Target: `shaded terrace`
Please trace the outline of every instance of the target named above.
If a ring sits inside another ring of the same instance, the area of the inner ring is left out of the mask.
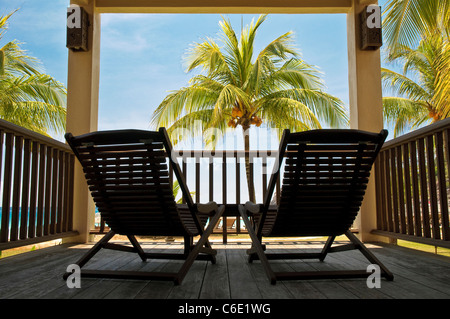
[[[437,246],[450,248],[449,205],[450,181],[450,120],[444,120],[386,143],[377,161],[358,220],[353,229],[364,242],[385,242],[368,246],[396,275],[394,282],[383,282],[380,290],[368,290],[365,281],[330,281],[281,283],[274,287],[269,286],[258,263],[248,265],[244,254],[250,242],[241,236],[240,243],[230,241],[227,246],[223,244],[223,237],[213,237],[213,246],[219,249],[217,265],[197,261],[182,286],[174,288],[171,283],[101,280],[87,279],[82,290],[69,290],[60,276],[69,263],[74,262],[89,245],[93,233],[103,232],[105,225],[94,228],[94,207],[81,169],[67,145],[0,120],[0,146],[2,191],[2,210],[0,234],[0,250],[64,238],[63,245],[0,260],[0,296],[14,298],[30,297],[59,298],[113,298],[322,298],[450,298],[449,259],[404,249],[392,245],[398,238]],[[86,52],[69,52],[68,105],[67,130],[76,135],[96,130],[98,106],[99,32],[101,14],[109,12],[243,12],[346,13],[348,18],[349,78],[351,127],[371,131],[379,131],[383,126],[381,106],[380,51],[363,51],[359,49],[358,13],[371,1],[348,0],[316,1],[314,6],[308,1],[282,1],[277,6],[266,1],[241,4],[219,1],[212,7],[203,1],[194,1],[188,6],[172,0],[163,6],[150,7],[145,1],[101,1],[80,0],[72,2],[83,6],[90,15],[90,50]],[[180,152],[180,157],[193,159],[193,166],[181,161],[183,174],[194,176],[189,188],[196,192],[194,200],[199,201],[201,193],[200,176],[208,176],[208,198],[224,204],[242,203],[240,197],[228,198],[226,190],[230,179],[236,179],[235,188],[246,187],[238,177],[243,168],[237,165],[245,154],[238,152],[217,151],[206,158],[201,150]],[[153,263],[142,263],[132,255],[122,255],[118,252],[106,252],[92,262],[101,267],[165,268],[177,267],[177,262],[157,261]],[[312,262],[277,262],[277,267],[307,267],[314,268],[357,265],[363,263],[356,251],[333,255],[326,263]],[[276,151],[263,154],[251,150],[254,161],[253,177],[265,195],[270,171],[270,157],[276,156]],[[269,248],[284,249],[315,247],[319,239],[302,242],[295,239],[285,242],[276,241],[268,243]],[[151,241],[144,237],[144,248],[181,249],[182,244]],[[221,174],[215,176],[212,167],[214,158],[221,166]],[[213,180],[222,182],[222,193],[213,188]],[[208,165],[201,164],[200,158],[205,158]]]

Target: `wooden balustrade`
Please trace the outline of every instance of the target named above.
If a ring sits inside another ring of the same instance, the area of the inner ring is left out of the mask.
[[[449,206],[450,184],[450,118],[386,142],[375,164],[375,174],[377,205],[377,229],[372,231],[376,234],[450,248]],[[74,155],[66,144],[0,120],[0,180],[2,184],[0,196],[2,211],[0,222],[0,250],[76,235],[72,225]],[[215,201],[221,204],[243,204],[248,198],[244,151],[178,151],[177,157],[195,202]],[[251,158],[250,176],[255,182],[257,201],[261,203],[267,188],[268,176],[271,172],[277,151],[250,151],[246,154]],[[277,204],[280,188],[280,181],[278,181],[273,201]],[[104,223],[99,230],[104,230]]]
[[[209,151],[201,150],[175,151],[175,156],[181,168],[189,189],[192,193],[193,200],[197,203],[203,202],[214,201],[220,204],[238,204],[245,203],[248,199],[248,190],[245,163],[245,157],[247,153],[250,160],[250,165],[249,176],[254,180],[256,197],[257,202],[262,202],[267,190],[268,178],[272,171],[273,166],[278,150],[274,151],[260,150],[262,151],[250,150],[252,151],[222,150]],[[102,220],[92,233],[103,233],[106,231],[104,222]],[[280,181],[278,181],[273,201],[277,203],[279,198],[280,188]],[[241,226],[240,218],[236,218],[235,233],[240,233]],[[173,183],[173,173],[171,170],[168,175],[172,177],[171,183]],[[224,240],[226,243],[226,237],[227,231],[225,230]],[[185,203],[184,199],[180,197],[181,202]],[[226,226],[226,219],[222,224]]]
[[[63,143],[12,124],[0,119],[0,179],[2,183],[1,193],[0,250],[57,239],[77,234],[72,229],[73,182],[74,155],[69,147]]]
[[[450,119],[447,119],[386,142],[380,153],[376,163],[377,215],[377,229],[373,233],[437,246],[450,247],[449,208],[450,182],[450,143]]]

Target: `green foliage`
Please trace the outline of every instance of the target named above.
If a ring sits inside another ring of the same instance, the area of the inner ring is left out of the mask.
[[[386,122],[394,125],[394,135],[396,136],[408,130],[417,128],[423,124],[439,121],[450,116],[450,54],[449,40],[450,28],[450,1],[424,0],[400,0],[388,2],[385,12],[384,27],[383,31],[386,39],[386,58],[388,62],[395,63],[403,65],[403,72],[399,73],[386,69],[382,69],[382,77],[385,95],[393,92],[393,96],[387,96],[383,98],[384,115]]]
[[[64,132],[65,128],[66,112],[65,106],[66,102],[66,90],[63,85],[48,75],[41,73],[39,61],[35,58],[30,56],[21,48],[21,44],[16,40],[7,43],[0,47],[0,118],[48,136],[48,130],[52,130],[58,133]],[[8,27],[7,23],[9,19],[17,10],[7,15],[0,17],[0,42]]]
[[[386,7],[383,13],[384,17],[383,24],[383,33],[388,49],[388,53],[395,53],[399,46],[416,47],[419,42],[431,35],[439,33],[448,36],[450,32],[450,0],[391,0],[387,2]]]
[[[173,183],[173,193],[175,200],[178,195],[180,190],[180,186],[178,181],[176,179]],[[181,193],[181,196],[177,201],[178,204],[181,204],[183,200],[183,197]],[[190,192],[191,196],[194,196],[196,192],[194,191],[192,191]]]
[[[256,55],[254,51],[254,42],[258,28],[266,19],[267,15],[261,15],[258,19],[243,29],[239,39],[228,20],[224,18],[221,22],[220,46],[215,40],[209,38],[192,46],[186,58],[187,71],[199,70],[200,74],[193,77],[188,86],[172,92],[162,101],[153,114],[151,124],[156,128],[165,126],[173,142],[178,143],[177,129],[184,129],[190,135],[202,135],[207,146],[214,147],[227,127],[235,128],[240,125],[245,133],[252,125],[260,126],[264,121],[268,128],[275,128],[280,132],[287,127],[293,131],[300,131],[322,127],[320,120],[334,127],[347,126],[348,120],[342,101],[324,92],[324,85],[316,68],[302,60],[293,45],[293,35],[290,31],[275,39]],[[254,202],[255,194],[253,182],[251,178],[249,156],[245,160],[248,187],[250,200]],[[250,148],[249,135],[244,133],[244,147],[247,152]]]
[[[293,34],[289,31],[269,43],[258,55],[254,51],[254,42],[258,28],[266,20],[266,15],[261,15],[258,19],[243,29],[239,39],[228,20],[224,18],[220,23],[221,31],[219,42],[209,38],[192,46],[185,59],[188,71],[199,70],[201,74],[194,76],[188,86],[169,93],[154,112],[152,118],[152,127],[168,127],[169,135],[177,128],[192,128],[195,121],[201,121],[203,130],[192,134],[203,134],[210,128],[218,128],[223,130],[227,127],[235,127],[239,125],[246,130],[252,125],[260,125],[264,122],[269,127],[281,129],[287,128],[296,131],[321,127],[321,121],[331,126],[347,126],[348,120],[342,101],[324,92],[325,87],[318,71],[301,59],[293,44]]]

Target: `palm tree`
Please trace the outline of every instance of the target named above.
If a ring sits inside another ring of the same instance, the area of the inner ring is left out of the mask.
[[[448,40],[440,36],[430,36],[423,39],[417,48],[413,49],[407,46],[398,46],[396,50],[391,56],[392,59],[403,63],[403,72],[402,74],[383,68],[382,71],[382,80],[386,90],[392,90],[395,96],[383,98],[384,115],[386,120],[394,125],[394,135],[396,136],[408,129],[413,129],[425,123],[429,123],[438,121],[449,116],[449,100],[436,101],[436,96],[439,94],[437,85],[445,75],[439,71],[440,65],[445,58],[450,63],[448,51]]]
[[[384,17],[383,24],[383,33],[390,53],[394,53],[398,45],[412,47],[416,46],[419,41],[428,35],[435,33],[440,33],[443,31],[448,35],[450,31],[450,0],[389,0],[383,13]]]
[[[434,119],[443,118],[450,116],[450,43],[450,0],[389,0],[384,11],[383,32],[386,39],[387,47],[387,61],[392,61],[398,58],[398,51],[402,52],[405,47],[412,48],[416,48],[424,42],[432,43],[436,38],[440,38],[444,41],[438,44],[440,54],[433,57],[437,60],[433,64],[433,68],[438,76],[435,77],[436,82],[433,87],[433,97],[429,101],[434,107],[438,108],[439,116],[434,115]],[[398,111],[404,110],[405,105],[402,105]]]
[[[39,71],[39,62],[34,58],[27,55],[25,51],[20,48],[20,43],[15,40],[3,45],[0,49],[0,118],[42,134],[48,135],[49,130],[56,132],[63,132],[65,127],[66,111],[65,107],[66,95],[66,91],[63,85],[48,75],[44,74]],[[7,29],[7,21],[17,10],[7,15],[0,17],[0,41]]]
[[[210,37],[200,43],[195,43],[187,55],[187,71],[200,70],[200,74],[193,77],[188,86],[169,93],[152,115],[152,125],[156,127],[163,126],[168,127],[169,134],[180,128],[192,128],[197,120],[202,122],[201,134],[205,135],[211,128],[217,128],[223,132],[227,127],[235,128],[240,125],[244,133],[245,160],[247,180],[250,200],[255,201],[254,181],[250,178],[250,161],[248,152],[250,148],[249,128],[253,125],[259,126],[264,122],[269,128],[273,128],[280,132],[286,127],[296,132],[321,127],[320,120],[325,121],[328,125],[337,127],[347,125],[348,121],[342,101],[324,92],[324,86],[317,70],[302,60],[293,45],[293,33],[288,32],[280,36],[267,45],[258,55],[254,56],[254,43],[257,30],[266,19],[266,15],[261,15],[256,22],[252,20],[251,24],[242,29],[239,40],[229,21],[225,18],[220,22],[222,47]],[[218,137],[206,136],[207,145],[215,145]]]

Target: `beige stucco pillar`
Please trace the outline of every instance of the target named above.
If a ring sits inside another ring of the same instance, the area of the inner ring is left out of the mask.
[[[382,97],[381,76],[381,69],[380,50],[364,51],[360,49],[360,22],[359,15],[366,6],[370,4],[377,4],[377,1],[357,0],[353,0],[353,4],[351,9],[347,16],[347,26],[349,91],[350,123],[351,128],[375,132],[379,132],[383,127]],[[359,231],[359,236],[362,241],[384,241],[384,238],[370,234],[370,231],[376,228],[376,203],[374,176],[373,170],[372,174],[360,212],[355,223]]]
[[[88,52],[74,52],[69,49],[68,61],[67,100],[67,131],[74,135],[78,135],[97,130],[98,120],[99,73],[100,53],[100,14],[95,11],[94,0],[72,0],[70,4],[77,4],[84,8],[88,14],[90,23],[88,37]],[[81,167],[77,161],[75,161],[74,186],[74,210],[73,229],[78,231],[81,234],[75,238],[70,238],[65,241],[86,242],[89,240],[89,233],[94,221],[94,214],[95,206],[90,196],[84,176]]]

